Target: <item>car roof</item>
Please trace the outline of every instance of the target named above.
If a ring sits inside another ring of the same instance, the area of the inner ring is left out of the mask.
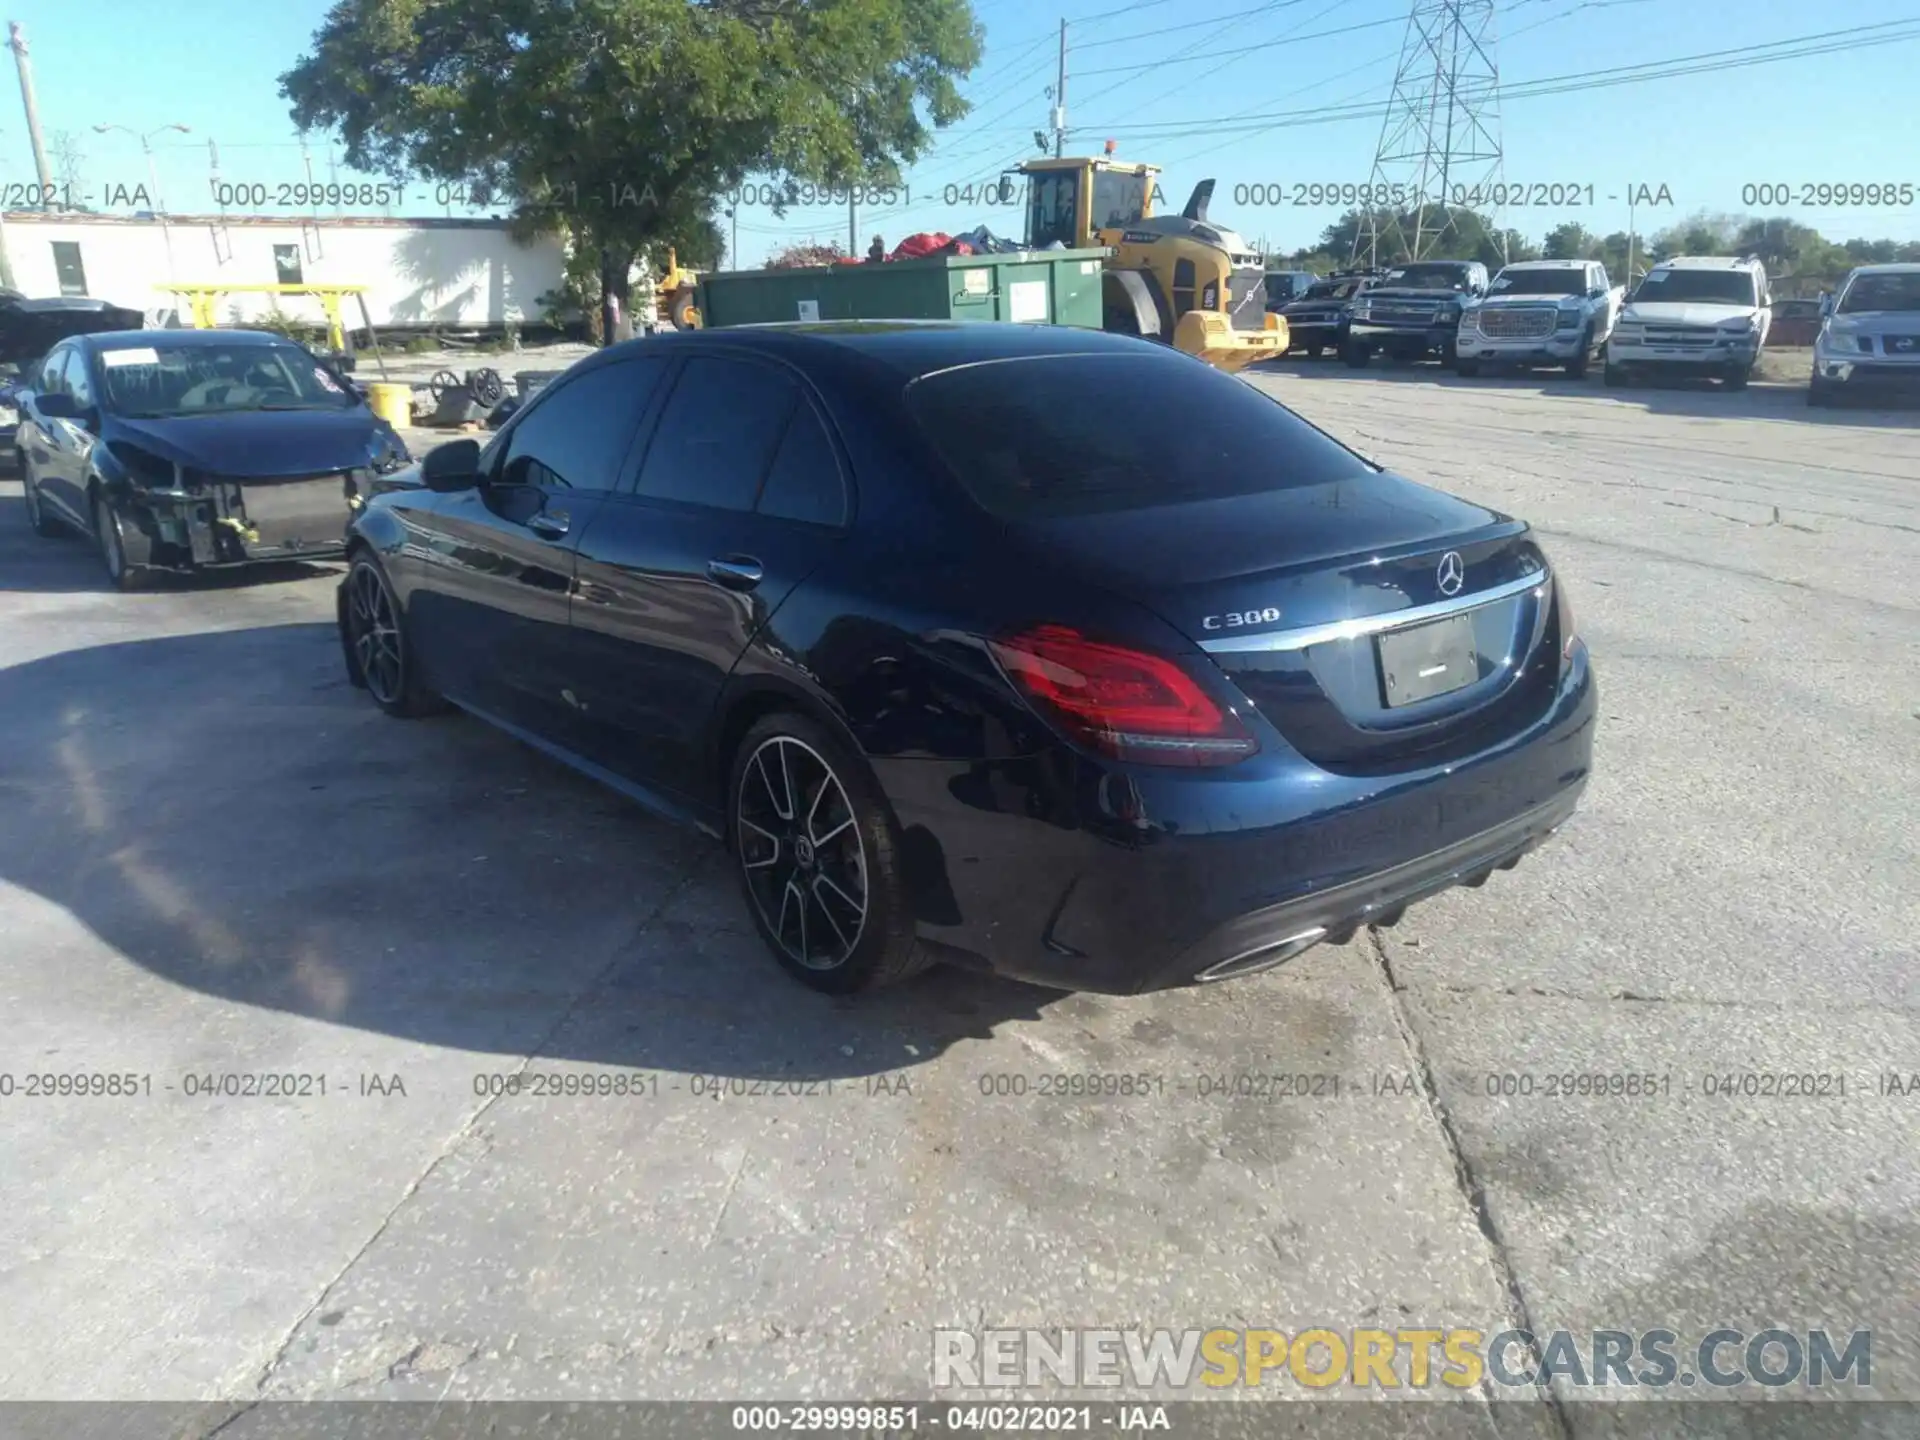
[[[1889,274],[1920,273],[1920,262],[1884,262],[1858,266],[1850,273],[1857,274]]]
[[[844,320],[747,325],[665,334],[614,347],[600,353],[661,353],[683,345],[707,349],[725,348],[758,352],[799,362],[863,360],[908,379],[963,365],[999,360],[1074,354],[1168,355],[1166,347],[1127,337],[1076,327],[983,321],[895,320]]]
[[[1530,261],[1512,262],[1500,267],[1504,270],[1548,269],[1584,267],[1597,262],[1583,258],[1567,258],[1563,259],[1542,259]]]
[[[166,346],[206,346],[230,343],[294,343],[273,332],[236,329],[217,329],[207,330],[183,329],[162,329],[107,331],[78,337],[101,349]]]
[[[1759,266],[1758,260],[1750,257],[1699,256],[1680,256],[1657,262],[1653,269],[1747,270]]]

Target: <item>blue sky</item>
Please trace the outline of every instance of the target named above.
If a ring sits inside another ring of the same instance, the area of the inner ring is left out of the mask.
[[[1019,210],[947,201],[950,186],[984,182],[1032,150],[1030,131],[1047,123],[1059,15],[1068,19],[1070,148],[1095,153],[1112,137],[1122,158],[1163,164],[1165,198],[1176,209],[1199,178],[1217,178],[1213,217],[1284,250],[1312,242],[1340,206],[1258,205],[1249,186],[1367,182],[1381,123],[1377,112],[1324,120],[1297,112],[1385,102],[1402,40],[1408,0],[1079,0],[1063,10],[1018,0],[975,0],[986,34],[985,60],[967,85],[976,113],[950,130],[909,177],[912,204],[864,211],[858,224],[861,248],[876,229],[892,242],[918,228],[965,229],[983,221],[1017,236]],[[1506,181],[1593,187],[1592,205],[1507,209],[1505,222],[1533,236],[1569,218],[1600,232],[1626,228],[1628,186],[1667,187],[1673,203],[1636,213],[1643,234],[1694,211],[1788,214],[1836,237],[1920,238],[1920,195],[1911,206],[1743,205],[1744,185],[1905,181],[1920,191],[1920,150],[1895,98],[1912,96],[1920,57],[1920,22],[1900,39],[1742,68],[1505,101],[1500,112]],[[133,135],[92,131],[99,122],[145,131],[175,123],[190,128],[153,137],[160,190],[173,211],[210,209],[209,137],[218,144],[223,180],[276,186],[308,175],[275,79],[301,52],[326,9],[323,0],[192,0],[189,13],[143,0],[13,0],[31,46],[43,133],[70,132],[79,140],[83,186],[101,204],[108,186],[146,183],[147,164]],[[1920,0],[1509,0],[1500,0],[1498,59],[1504,87],[1888,22],[1920,20]],[[847,237],[844,205],[773,212],[750,204],[740,208],[740,259],[752,264],[789,241]],[[10,80],[0,82],[0,188],[34,181],[24,119]],[[314,179],[352,178],[317,138],[310,149]],[[436,213],[430,185],[414,183],[405,213]]]

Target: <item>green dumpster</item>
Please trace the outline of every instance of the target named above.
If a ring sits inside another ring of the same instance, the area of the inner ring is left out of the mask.
[[[702,325],[710,327],[817,320],[872,319],[988,320],[1057,324],[1102,329],[1102,263],[1109,253],[1101,247],[962,256],[786,269],[710,273],[699,280],[697,301]]]

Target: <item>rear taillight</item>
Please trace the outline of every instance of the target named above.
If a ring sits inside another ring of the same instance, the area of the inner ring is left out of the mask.
[[[1560,638],[1563,667],[1571,661],[1573,649],[1577,638],[1574,615],[1564,578],[1556,574],[1553,578],[1556,629]]]
[[[1258,751],[1258,742],[1231,711],[1220,706],[1177,661],[1144,651],[1091,640],[1066,626],[1044,625],[990,644],[993,653],[1010,681],[1040,713],[1074,741],[1115,758],[1151,764],[1195,766],[1229,765]]]

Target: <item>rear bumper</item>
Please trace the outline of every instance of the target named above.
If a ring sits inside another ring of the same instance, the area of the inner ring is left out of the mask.
[[[969,765],[923,760],[883,760],[874,765],[906,835],[905,853],[922,937],[976,958],[999,973],[1063,988],[1124,994],[1193,983],[1208,972],[1246,973],[1278,958],[1271,946],[1340,938],[1360,925],[1391,922],[1406,905],[1518,859],[1573,813],[1589,774],[1597,690],[1582,646],[1575,656],[1545,712],[1525,729],[1465,761],[1378,778],[1333,774],[1291,753],[1259,756],[1248,775],[1112,767],[1065,754]]]

